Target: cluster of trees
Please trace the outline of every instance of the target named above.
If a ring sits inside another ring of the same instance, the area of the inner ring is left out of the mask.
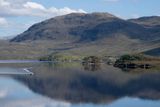
[[[66,55],[56,54],[52,54],[50,55],[39,58],[41,59],[38,60],[43,61],[73,61],[82,60],[83,63],[99,63],[103,60],[102,59],[96,56],[79,57],[78,56]],[[127,55],[123,55],[115,61],[115,64],[121,64],[130,63],[134,61],[140,61],[145,59],[145,57],[141,55],[133,55],[125,54]]]
[[[152,66],[150,64],[146,64],[146,63],[139,64],[133,61],[143,61],[147,58],[141,55],[124,55],[122,56],[118,59],[116,61],[114,65],[116,67],[123,68],[121,69],[126,68],[149,68]]]
[[[117,59],[115,63],[129,63],[133,61],[139,61],[144,59],[145,58],[141,55],[133,55],[125,54],[127,55],[123,55],[118,59]]]
[[[84,57],[83,59],[83,63],[100,63],[101,59],[99,57],[95,56],[87,56],[89,57]]]
[[[39,58],[41,59],[38,60],[43,61],[59,61],[63,62],[68,61],[76,61],[81,59],[77,56],[67,55],[56,54],[52,54],[50,55]]]
[[[100,65],[101,59],[99,57],[95,56],[86,56],[88,57],[84,57],[83,60],[82,64],[85,70],[92,71],[96,71],[100,69],[101,67],[101,63]]]

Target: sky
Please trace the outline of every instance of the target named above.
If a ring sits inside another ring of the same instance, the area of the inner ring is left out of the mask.
[[[56,16],[63,15],[75,12],[83,13],[102,12],[108,12],[117,16],[124,19],[135,18],[136,18],[144,16],[159,16],[160,14],[160,0],[0,0],[0,38],[9,37],[15,36],[23,32],[29,28],[32,25],[39,22]]]

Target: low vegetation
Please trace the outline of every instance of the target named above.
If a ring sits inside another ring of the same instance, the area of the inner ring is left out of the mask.
[[[55,53],[57,54],[53,54],[49,55],[39,58],[40,61],[52,61],[59,62],[59,61],[63,62],[76,61],[78,61],[82,59],[78,56],[66,55]]]
[[[101,59],[99,57],[95,56],[87,56],[89,57],[84,57],[83,60],[84,63],[100,63]]]
[[[160,59],[158,58],[148,56],[140,54],[132,55],[127,54],[129,55],[123,55],[118,59],[116,61],[114,65],[115,67],[124,68],[147,68],[147,69],[159,66],[160,62]]]
[[[118,61],[114,62],[118,64],[119,63],[129,63],[133,61],[137,61],[144,60],[146,58],[144,56],[140,55],[133,55],[125,54],[127,55],[123,55],[118,59],[116,60]]]

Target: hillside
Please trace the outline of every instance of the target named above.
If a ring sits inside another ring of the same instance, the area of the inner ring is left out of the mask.
[[[160,47],[160,41],[159,43],[160,38],[159,33],[160,35],[160,28],[158,24],[154,26],[148,27],[142,25],[131,21],[132,20],[124,20],[117,17],[108,13],[93,13],[89,14],[77,13],[73,13],[67,15],[55,17],[39,23],[33,25],[27,30],[9,41],[0,41],[0,59],[36,59],[42,56],[48,55],[54,53],[60,53],[66,55],[86,56],[90,55],[103,56],[108,56],[112,55],[113,56],[122,55],[128,53],[139,53],[154,49]]]
[[[160,47],[158,48],[153,49],[143,52],[147,55],[156,56],[160,57]]]
[[[155,26],[160,25],[160,17],[158,16],[152,16],[148,17],[142,17],[135,19],[129,19],[128,21],[142,25],[147,27],[151,27]]]
[[[77,30],[79,34],[86,29],[89,28],[93,27],[100,23],[117,19],[116,17],[110,14],[106,13],[96,13],[90,14],[76,13],[72,13],[72,14],[61,16],[60,16],[53,18],[47,20],[36,24],[32,26],[26,31],[23,33],[19,35],[10,41],[19,42],[20,42],[28,40],[49,40],[47,39],[56,40],[62,40],[62,39],[67,41],[68,40],[79,39],[79,37],[74,34],[75,32],[73,31]]]
[[[136,39],[145,41],[148,40],[154,40],[159,39],[160,29],[159,27],[147,28],[138,23],[134,23],[131,21],[124,20],[114,16],[108,13],[93,13],[89,14],[79,13],[73,13],[68,15],[60,16],[56,17],[36,24],[32,26],[27,30],[21,34],[11,40],[11,42],[21,42],[31,40],[29,41],[38,40],[46,40],[67,41],[74,42],[93,41],[102,40],[109,37],[120,36],[124,36],[131,39]]]

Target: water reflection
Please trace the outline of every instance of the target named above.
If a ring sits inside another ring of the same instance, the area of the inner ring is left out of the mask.
[[[82,66],[83,64],[84,70],[89,71],[97,71],[101,69],[101,63],[91,63],[93,64],[87,63],[83,63]]]
[[[79,103],[73,104],[74,103],[59,100],[51,99],[41,95],[33,92],[24,85],[18,81],[13,79],[9,77],[1,77],[0,75],[0,107],[107,107],[105,106],[110,107],[159,107],[160,103],[160,102],[159,102],[155,100],[144,100],[136,98],[130,98],[128,97],[122,98],[114,102],[109,104],[103,103],[99,103],[95,104],[91,103],[85,103],[77,104]]]
[[[19,82],[9,77],[4,77],[0,76],[0,107],[70,107],[70,103],[65,102],[61,101],[58,101],[51,99],[42,96],[34,93],[25,86]]]
[[[119,99],[127,96],[130,97],[140,98],[142,99],[159,100],[160,98],[160,73],[158,72],[149,72],[137,74],[133,74],[122,72],[118,69],[111,66],[103,65],[101,65],[101,69],[96,69],[99,71],[97,71],[93,69],[89,69],[89,70],[93,70],[96,72],[89,72],[87,68],[87,72],[80,63],[72,64],[65,63],[61,64],[53,63],[55,64],[50,64],[44,63],[46,64],[40,64],[34,67],[33,67],[32,71],[36,75],[30,76],[19,76],[13,77],[17,80],[21,82],[31,89],[33,92],[38,93],[44,96],[50,97],[50,98],[62,101],[66,101],[70,102],[74,104],[81,103],[89,103],[102,104],[111,103]]]
[[[148,104],[152,107],[160,107],[160,100],[160,72],[145,72],[133,73],[123,72],[119,69],[105,64],[97,65],[83,65],[80,63],[25,63],[19,64],[13,63],[15,64],[0,64],[0,67],[9,67],[14,69],[25,68],[31,68],[30,70],[35,74],[30,76],[28,75],[15,75],[7,77],[0,77],[0,104],[4,107],[10,107],[10,106],[14,107],[21,106],[19,107],[32,106],[42,106],[42,105],[51,107],[53,106],[57,107],[58,105],[61,107],[67,106],[74,107],[102,107],[107,106],[112,107],[116,107],[118,106],[123,107],[126,105],[129,107],[133,107],[137,106],[144,107]]]

